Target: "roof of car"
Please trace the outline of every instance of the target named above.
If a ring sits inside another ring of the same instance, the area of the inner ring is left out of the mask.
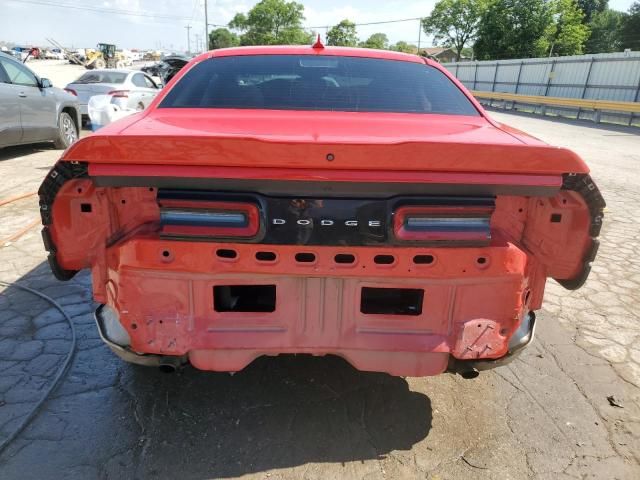
[[[320,55],[373,58],[390,60],[394,60],[418,63],[431,63],[431,61],[422,57],[416,55],[393,51],[362,48],[324,46],[321,48],[315,48],[311,46],[250,46],[246,47],[236,47],[219,49],[203,53],[194,59],[197,62],[213,57],[234,56],[257,55]]]
[[[126,74],[133,73],[144,73],[138,70],[126,69],[93,69],[95,70],[90,70],[85,73],[122,73]]]

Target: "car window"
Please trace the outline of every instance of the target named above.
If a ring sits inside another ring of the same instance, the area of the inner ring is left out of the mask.
[[[142,73],[137,73],[139,74],[135,74],[132,78],[132,82],[135,86],[145,88],[147,87],[144,76]]]
[[[84,73],[79,79],[78,79],[71,83],[78,84],[107,83],[112,84],[122,84],[125,80],[127,76],[127,73],[118,72],[102,71]]]
[[[422,63],[381,59],[316,55],[252,55],[214,58],[199,63],[183,76],[162,101],[159,107],[217,108],[353,111],[360,112],[434,113],[468,115],[480,115],[472,103],[452,81],[438,69]]]
[[[158,88],[156,84],[148,77],[145,74],[144,78],[146,87],[149,88],[156,89]]]
[[[0,62],[4,68],[10,82],[15,84],[36,87],[38,87],[38,82],[36,77],[29,69],[18,63],[6,59],[0,58]]]
[[[4,69],[1,63],[0,66],[0,83],[10,83],[9,78]]]

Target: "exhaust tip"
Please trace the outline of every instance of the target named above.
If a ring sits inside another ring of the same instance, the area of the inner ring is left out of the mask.
[[[163,364],[159,365],[159,369],[162,373],[171,374],[169,373],[174,373],[177,369],[175,365],[166,363],[167,364]]]
[[[477,369],[469,369],[471,370],[466,370],[459,372],[458,372],[461,377],[465,379],[474,379],[478,377],[480,373]]]

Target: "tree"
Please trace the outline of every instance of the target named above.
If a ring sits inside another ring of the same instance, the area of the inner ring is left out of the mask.
[[[544,36],[546,29],[553,22],[552,13],[545,0],[491,0],[483,11],[474,46],[475,56],[479,60],[514,58],[528,58],[548,54],[544,46],[540,41]]]
[[[209,44],[208,48],[211,50],[231,47],[239,45],[239,39],[237,35],[225,28],[219,28],[210,32],[209,33]]]
[[[404,41],[399,41],[394,45],[390,46],[389,49],[392,50],[405,53],[410,53],[414,54],[417,53],[417,47],[416,45],[410,44]]]
[[[625,17],[621,31],[621,48],[630,48],[634,50],[640,50],[640,1],[636,1],[631,6],[626,17]]]
[[[237,13],[229,24],[230,28],[243,32],[240,38],[241,45],[267,45],[290,44],[307,44],[312,42],[312,35],[304,30],[302,26],[304,19],[304,6],[294,1],[288,2],[284,0],[261,0],[247,14]]]
[[[583,11],[585,16],[584,19],[585,23],[590,23],[592,19],[595,14],[600,13],[608,9],[608,0],[577,0],[578,7]]]
[[[355,23],[351,22],[346,18],[339,23],[331,28],[327,33],[327,44],[333,46],[346,46],[353,47],[358,44],[358,40]]]
[[[585,48],[585,53],[604,53],[620,51],[622,48],[622,28],[626,17],[625,13],[614,10],[607,9],[603,11],[595,13],[592,17],[589,26],[591,33],[586,43]]]
[[[366,48],[379,49],[387,49],[389,44],[388,37],[383,33],[373,33],[365,42],[361,42],[359,46]]]
[[[559,56],[578,55],[583,53],[586,40],[589,38],[590,31],[588,26],[583,24],[584,13],[582,11],[574,0],[550,0],[548,4],[552,14],[552,20],[546,28],[543,37],[536,43],[545,55],[553,54]]]
[[[484,0],[440,0],[435,6],[430,15],[422,20],[423,29],[427,35],[434,35],[434,43],[453,48],[456,52],[456,61],[460,60],[461,53],[466,44],[472,41],[475,37],[486,5]]]

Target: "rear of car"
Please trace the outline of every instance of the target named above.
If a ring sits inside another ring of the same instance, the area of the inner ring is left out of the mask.
[[[99,95],[108,95],[112,98],[111,102],[122,109],[142,110],[148,106],[159,91],[159,87],[145,73],[129,70],[120,70],[106,69],[104,70],[92,70],[85,73],[79,78],[66,86],[65,90],[78,98],[82,115],[88,117],[88,104],[91,97]]]
[[[45,240],[52,269],[59,279],[67,279],[83,268],[91,268],[95,300],[104,305],[95,314],[102,337],[120,357],[136,363],[174,367],[189,362],[201,370],[238,371],[259,356],[287,353],[340,354],[359,369],[414,376],[433,375],[449,370],[467,375],[508,362],[531,341],[547,278],[554,278],[569,289],[583,285],[595,256],[604,203],[583,162],[571,151],[555,148],[492,121],[454,78],[432,61],[398,53],[342,48],[256,47],[214,51],[196,58],[179,73],[147,111],[107,127],[70,148],[39,189]]]

